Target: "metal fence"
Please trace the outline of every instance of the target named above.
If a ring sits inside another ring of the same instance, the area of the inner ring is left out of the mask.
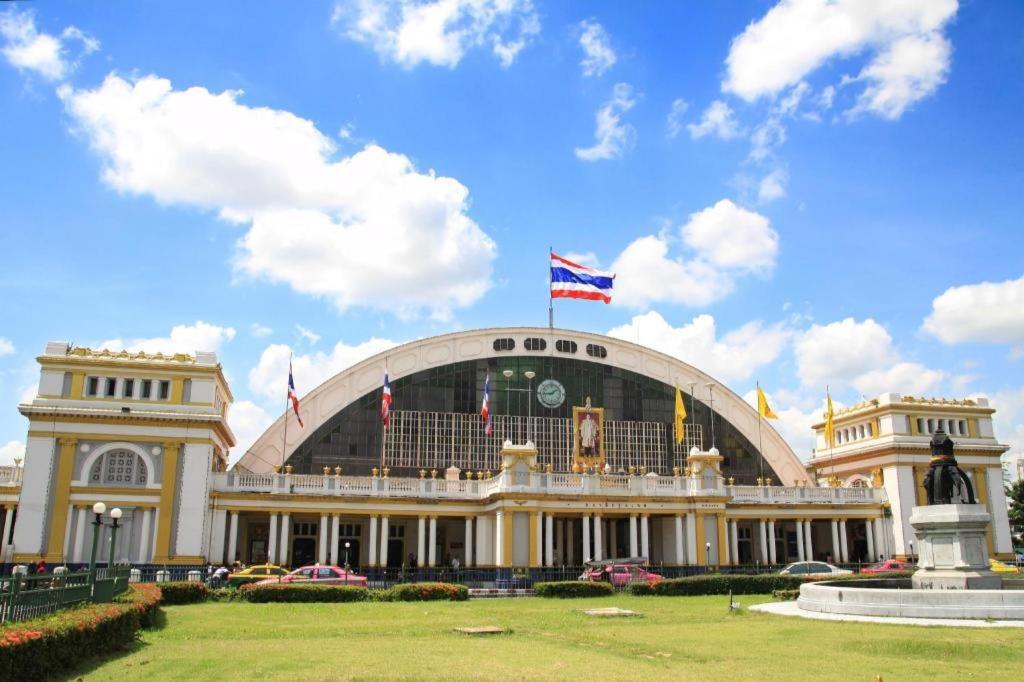
[[[63,573],[32,575],[15,574],[8,577],[0,578],[0,623],[20,621],[46,615],[74,605],[89,602],[105,602],[124,592],[128,588],[130,567],[119,567]]]

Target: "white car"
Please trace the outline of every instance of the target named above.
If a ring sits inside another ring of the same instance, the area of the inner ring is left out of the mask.
[[[788,575],[806,577],[822,577],[844,575],[852,574],[852,571],[840,568],[823,562],[806,561],[792,563],[788,565],[780,571],[780,575]]]

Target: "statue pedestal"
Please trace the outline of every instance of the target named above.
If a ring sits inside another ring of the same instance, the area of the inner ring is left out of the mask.
[[[982,505],[956,504],[914,506],[909,520],[918,539],[919,554],[918,569],[911,578],[914,589],[951,590],[976,589],[1002,589],[1002,578],[990,570],[986,536],[990,517]]]

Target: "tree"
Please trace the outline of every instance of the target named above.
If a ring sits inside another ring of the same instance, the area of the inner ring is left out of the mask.
[[[1020,478],[1007,488],[1007,496],[1009,500],[1009,508],[1008,512],[1009,522],[1014,533],[1021,534],[1024,530],[1024,478]]]

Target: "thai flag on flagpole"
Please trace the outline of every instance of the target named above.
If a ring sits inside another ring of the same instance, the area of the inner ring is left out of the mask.
[[[492,435],[493,430],[491,417],[489,411],[489,372],[485,376],[485,382],[483,392],[483,398],[481,410],[481,416],[485,426],[485,435],[489,436]]]
[[[385,429],[388,429],[390,425],[390,409],[392,402],[392,398],[391,389],[389,381],[387,368],[385,368],[383,383],[382,399],[381,406],[381,417]]]
[[[294,412],[300,427],[304,427],[300,412],[300,402],[295,388],[291,360],[289,362],[288,389],[288,398],[291,403]]]
[[[551,252],[550,257],[551,298],[561,297],[591,300],[599,300],[610,304],[615,274],[601,271],[575,263]]]

